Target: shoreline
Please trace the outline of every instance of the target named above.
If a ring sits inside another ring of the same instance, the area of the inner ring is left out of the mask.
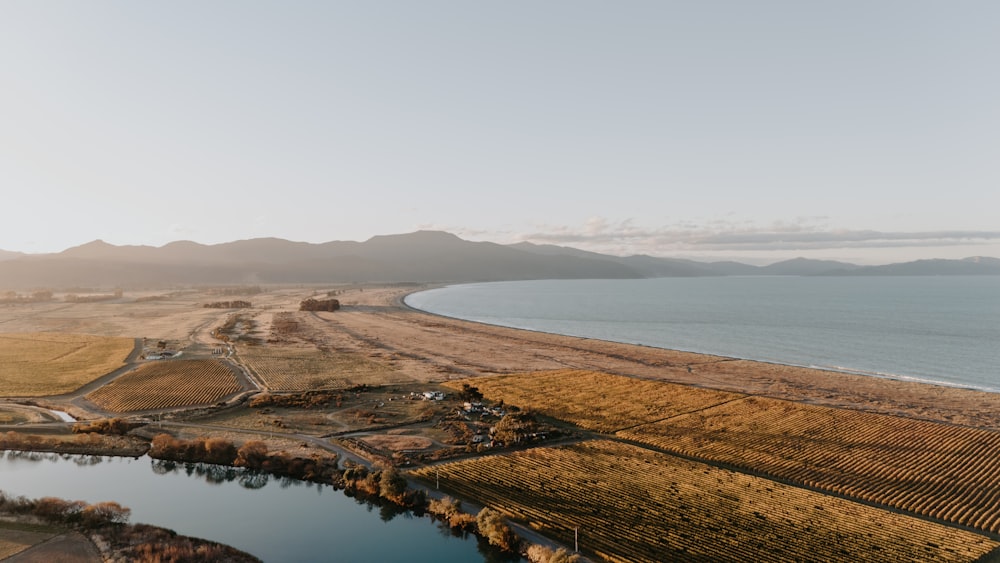
[[[776,366],[804,369],[837,374],[876,378],[884,380],[918,384],[944,388],[966,390],[1000,395],[1000,386],[979,385],[948,381],[921,376],[884,372],[859,368],[819,365],[732,355],[720,352],[704,351],[675,348],[644,343],[632,342],[557,332],[542,329],[487,322],[482,320],[466,318],[422,309],[405,302],[409,296],[436,289],[475,284],[457,283],[455,284],[436,284],[420,289],[409,290],[398,297],[397,304],[410,311],[450,320],[532,333],[639,347],[678,353],[696,355],[735,361],[743,361]]]
[[[360,349],[381,353],[412,349],[418,338],[422,353],[417,361],[434,363],[438,356],[476,368],[459,370],[455,377],[465,377],[571,368],[590,370],[764,396],[799,402],[899,416],[1000,431],[1000,393],[976,388],[810,367],[706,354],[509,327],[467,320],[422,310],[404,302],[408,295],[448,284],[436,284],[417,288],[384,288],[381,297],[367,293],[361,303],[346,301],[343,309],[328,320],[356,331],[377,329],[384,332]],[[371,318],[364,315],[376,304],[384,322],[373,323]],[[454,339],[448,349],[430,339]],[[476,344],[476,350],[465,350],[464,341]]]

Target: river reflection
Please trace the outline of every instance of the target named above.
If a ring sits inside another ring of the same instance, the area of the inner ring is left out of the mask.
[[[132,509],[131,521],[157,525],[188,535],[226,543],[271,562],[304,562],[327,561],[354,562],[499,562],[511,560],[473,537],[457,534],[425,517],[418,517],[394,505],[380,505],[346,495],[328,486],[283,478],[249,470],[196,463],[181,463],[141,458],[124,458],[7,451],[0,459],[0,488],[9,494],[35,497],[53,496],[93,503],[112,500]]]

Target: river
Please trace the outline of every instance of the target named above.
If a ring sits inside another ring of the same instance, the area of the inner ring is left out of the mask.
[[[0,456],[0,489],[11,495],[35,498],[50,496],[90,502],[115,501],[132,509],[131,522],[152,524],[174,530],[179,533],[227,544],[252,554],[269,563],[333,561],[357,563],[398,561],[436,563],[508,560],[473,537],[457,537],[427,517],[418,517],[391,506],[381,507],[351,498],[333,487],[253,473],[239,469],[199,464],[177,464],[149,459],[6,452]]]

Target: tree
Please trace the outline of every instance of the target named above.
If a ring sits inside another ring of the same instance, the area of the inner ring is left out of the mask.
[[[480,535],[488,540],[490,544],[506,551],[516,551],[519,541],[509,526],[505,522],[501,513],[486,506],[477,514],[476,519],[477,527]]]
[[[491,430],[492,438],[507,445],[519,443],[533,433],[537,432],[538,426],[537,422],[532,414],[528,412],[507,413]]]
[[[131,509],[122,506],[116,502],[101,502],[85,507],[81,513],[81,519],[84,526],[91,527],[98,527],[107,524],[123,524],[127,523],[131,514]]]
[[[238,450],[233,443],[222,438],[215,437],[205,440],[204,445],[206,462],[226,465],[233,463],[238,454]]]
[[[32,297],[33,301],[50,301],[53,297],[53,292],[50,290],[43,289],[41,290],[37,290],[33,292]]]
[[[579,560],[579,556],[575,554],[570,554],[566,549],[561,547],[554,551],[551,549],[537,544],[529,547],[527,551],[528,560],[532,563],[577,563]]]
[[[478,401],[483,399],[483,395],[478,388],[466,383],[462,383],[462,389],[459,394],[460,398],[465,401]]]
[[[397,498],[405,493],[407,486],[406,479],[400,474],[396,468],[390,466],[382,470],[380,474],[379,488],[380,496],[387,499]]]
[[[38,500],[34,509],[34,514],[39,517],[54,522],[71,522],[79,518],[80,515],[87,505],[82,501],[72,501],[51,497],[45,497]]]
[[[267,446],[264,442],[258,441],[248,441],[239,448],[234,464],[238,466],[242,466],[250,468],[259,468],[267,458],[268,451]]]

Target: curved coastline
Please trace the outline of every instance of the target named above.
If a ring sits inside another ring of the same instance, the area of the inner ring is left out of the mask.
[[[394,303],[403,308],[416,312],[442,318],[533,333],[585,339],[654,349],[738,361],[745,361],[777,366],[806,369],[832,373],[866,377],[954,389],[1000,394],[1000,387],[941,380],[918,376],[842,366],[808,364],[757,357],[733,355],[724,351],[717,352],[709,350],[690,349],[661,346],[648,343],[595,337],[583,334],[576,334],[487,321],[424,309],[407,302],[411,296],[430,291],[457,287],[479,285],[484,282],[476,283],[437,284],[404,292],[396,296]]]

